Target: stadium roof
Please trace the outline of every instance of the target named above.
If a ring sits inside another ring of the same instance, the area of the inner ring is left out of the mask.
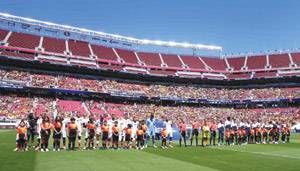
[[[196,44],[185,42],[164,41],[160,40],[156,40],[140,39],[132,37],[125,36],[117,34],[112,34],[98,31],[94,31],[89,29],[81,28],[65,25],[58,24],[50,22],[42,21],[34,19],[24,17],[16,16],[6,13],[1,13],[0,11],[0,19],[3,19],[16,22],[22,23],[39,26],[48,28],[53,29],[61,30],[65,31],[74,32],[91,36],[98,36],[104,38],[112,39],[130,43],[144,45],[165,46],[169,47],[182,48],[196,49],[203,50],[222,51],[222,47],[220,46],[212,45]]]

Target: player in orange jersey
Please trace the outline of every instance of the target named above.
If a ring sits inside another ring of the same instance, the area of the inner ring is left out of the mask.
[[[137,145],[137,149],[143,149],[143,144],[144,134],[145,134],[143,129],[141,125],[139,125],[137,132],[136,130],[137,140],[136,138]]]
[[[25,145],[27,138],[27,128],[26,124],[24,120],[21,120],[21,121],[16,129],[17,131],[18,138],[17,143],[17,151],[25,151],[26,146]]]
[[[103,125],[101,126],[102,136],[102,145],[103,149],[107,149],[108,147],[108,140],[109,136],[108,138],[109,134],[108,136],[109,132],[109,126],[107,125],[107,121],[104,121]]]
[[[71,121],[68,125],[68,137],[69,141],[68,145],[68,149],[71,150],[75,151],[75,143],[78,130],[77,124],[75,122],[75,118],[73,117],[69,120]]]
[[[86,128],[88,135],[88,149],[94,149],[94,139],[96,131],[96,126],[94,122],[93,118],[90,118],[86,126]]]
[[[53,124],[53,140],[54,138],[53,145],[53,151],[60,151],[60,143],[62,136],[62,127],[63,125],[62,120],[58,115],[55,119],[54,123]]]
[[[125,129],[124,128],[125,134],[125,141],[124,148],[129,149],[131,148],[131,144],[132,138],[131,139],[132,135],[132,125],[130,124],[129,123]]]

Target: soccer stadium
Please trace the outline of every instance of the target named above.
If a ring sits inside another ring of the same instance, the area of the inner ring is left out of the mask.
[[[300,16],[300,5],[298,1],[272,2],[272,4],[255,0],[253,3],[235,1],[229,2],[194,1],[188,2],[155,1],[151,2],[129,1],[110,2],[93,0],[84,2],[62,0],[58,3],[34,1],[18,2],[0,2],[0,171],[18,170],[25,171],[47,171],[60,170],[71,171],[96,170],[139,171],[158,170],[189,171],[198,170],[211,171],[222,170],[226,171],[243,170],[276,170],[293,171],[300,170],[300,68],[300,26],[296,21]]]

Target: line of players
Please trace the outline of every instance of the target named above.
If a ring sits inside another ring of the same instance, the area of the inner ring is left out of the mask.
[[[56,117],[52,123],[47,116],[36,118],[30,113],[27,120],[23,119],[16,125],[17,131],[17,146],[16,150],[26,150],[28,142],[34,143],[34,137],[37,133],[37,141],[36,150],[48,151],[50,134],[52,134],[53,140],[53,150],[58,152],[61,148],[61,138],[63,150],[68,144],[68,149],[75,150],[75,144],[77,141],[77,147],[81,150],[81,137],[84,136],[84,142],[83,149],[91,149],[100,148],[99,143],[101,139],[102,144],[101,148],[106,149],[110,148],[117,149],[120,147],[128,149],[133,147],[140,149],[147,147],[149,139],[152,139],[152,144],[155,148],[155,138],[161,138],[161,148],[172,147],[172,139],[173,135],[172,122],[168,120],[164,120],[164,127],[158,134],[155,125],[154,115],[152,115],[147,120],[137,121],[134,117],[131,121],[128,117],[116,119],[101,118],[95,121],[92,117],[78,117],[66,118]],[[199,134],[202,133],[201,146],[214,145],[234,145],[260,143],[272,143],[277,144],[281,138],[282,143],[290,142],[290,131],[287,124],[279,124],[276,122],[262,123],[258,121],[254,122],[239,122],[229,117],[225,121],[221,120],[218,124],[214,121],[206,121],[200,122],[195,119],[189,126],[182,120],[177,124],[180,134],[179,144],[181,148],[183,142],[184,146],[187,146],[187,139],[190,139],[190,146],[194,145],[192,140],[196,139],[196,146],[198,146]]]
[[[225,121],[221,120],[217,123],[214,121],[209,122],[211,123],[205,121],[201,123],[196,120],[191,123],[191,129],[187,129],[183,120],[178,126],[181,136],[179,143],[181,147],[182,141],[183,140],[185,147],[187,136],[190,140],[190,146],[192,146],[194,137],[196,141],[196,146],[199,145],[198,141],[200,130],[201,130],[202,137],[201,146],[214,145],[229,145],[254,144],[261,144],[272,143],[277,144],[281,140],[282,143],[290,143],[290,130],[288,125],[279,122],[271,121],[268,123],[261,123],[259,120],[250,122],[239,122],[229,117]]]
[[[84,137],[84,144],[82,149],[98,149],[100,140],[101,140],[102,144],[101,148],[106,149],[110,148],[117,149],[120,147],[127,149],[134,147],[137,149],[141,149],[146,148],[148,144],[148,140],[152,139],[152,144],[156,149],[155,140],[155,122],[154,115],[152,115],[146,120],[138,121],[134,117],[132,121],[126,117],[117,120],[113,118],[109,119],[103,118],[96,120],[92,117],[75,117],[67,118],[69,117],[62,118],[58,115],[51,123],[48,116],[36,118],[30,113],[27,120],[23,119],[16,124],[17,133],[16,140],[16,150],[19,151],[27,150],[27,144],[29,143],[34,144],[35,135],[37,135],[37,143],[35,147],[36,150],[49,151],[49,140],[52,133],[53,141],[53,151],[60,151],[61,147],[61,139],[63,149],[75,150],[75,145],[77,141],[77,148],[81,150],[81,142],[82,134]],[[164,128],[160,132],[160,136],[162,139],[162,148],[171,147],[173,130],[172,132],[172,123],[166,119]],[[167,145],[167,139],[169,140]]]

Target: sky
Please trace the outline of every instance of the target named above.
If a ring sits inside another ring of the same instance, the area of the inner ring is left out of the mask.
[[[223,47],[223,54],[233,54],[253,52],[257,53],[275,50],[297,49],[300,48],[300,0],[200,0],[92,0],[25,0],[0,0],[0,11],[14,15],[26,17],[85,28],[139,38],[154,39],[169,41],[187,42],[218,45]]]

